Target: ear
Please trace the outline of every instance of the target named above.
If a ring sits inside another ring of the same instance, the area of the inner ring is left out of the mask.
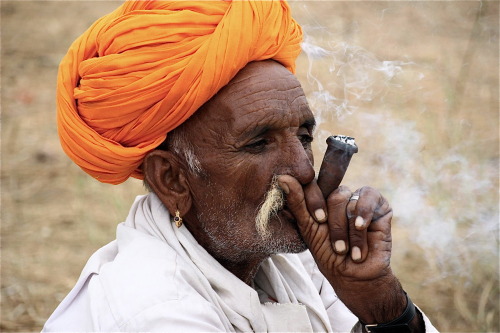
[[[163,203],[172,215],[178,209],[181,216],[185,216],[190,209],[192,203],[191,198],[191,194],[185,174],[185,170],[175,154],[169,151],[159,150],[155,150],[147,154],[143,162],[143,171],[145,179],[155,193]]]

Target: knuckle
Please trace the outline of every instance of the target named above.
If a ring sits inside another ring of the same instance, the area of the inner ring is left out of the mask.
[[[305,203],[306,199],[305,201],[305,197],[302,193],[301,195],[298,195],[296,203],[297,207],[302,207]]]
[[[363,243],[363,235],[359,233],[352,233],[349,235],[349,239],[352,244],[358,244],[358,245]]]
[[[305,201],[304,193],[301,191],[293,191],[292,188],[288,196],[287,197],[288,204],[295,207],[295,206],[299,206],[301,204]]]
[[[345,234],[346,232],[346,230],[345,229],[338,225],[330,225],[329,227],[330,233],[338,235],[339,234]]]
[[[342,204],[346,203],[350,196],[350,192],[346,192],[344,193],[332,194],[327,198],[326,202],[329,208],[330,207],[335,207]]]
[[[361,198],[371,200],[377,202],[377,203],[383,198],[380,192],[376,189],[372,187],[368,186],[364,186],[358,190]]]
[[[378,194],[378,190],[370,186],[364,186],[359,189],[359,192],[365,195],[370,194]]]

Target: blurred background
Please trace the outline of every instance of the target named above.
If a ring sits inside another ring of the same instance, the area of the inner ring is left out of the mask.
[[[320,123],[316,135],[315,157],[319,167],[325,147],[324,141],[330,133],[355,136],[360,150],[353,158],[344,183],[353,189],[365,185],[377,187],[392,202],[394,237],[392,267],[414,301],[442,332],[499,332],[499,3],[495,1],[349,1],[297,1],[291,3],[292,13],[305,31],[304,51],[298,61],[298,75]],[[86,261],[93,252],[115,238],[115,226],[124,219],[135,196],[145,192],[141,181],[131,180],[117,186],[100,184],[82,171],[65,156],[59,145],[55,120],[55,87],[58,64],[73,40],[97,18],[115,9],[120,3],[115,1],[15,1],[1,0],[1,320],[1,331],[39,331],[50,314],[74,285]]]

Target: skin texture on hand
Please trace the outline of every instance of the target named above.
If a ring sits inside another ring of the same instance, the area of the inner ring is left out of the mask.
[[[348,201],[353,193],[347,188],[342,186],[329,195],[326,204],[327,220],[317,221],[311,213],[326,206],[320,196],[321,192],[314,182],[303,188],[292,176],[284,175],[277,178],[278,182],[287,194],[287,206],[297,219],[298,226],[301,234],[317,263],[319,268],[335,289],[339,297],[353,313],[366,323],[383,323],[398,317],[404,310],[406,302],[402,288],[390,269],[391,241],[390,225],[393,211],[386,200],[374,189],[365,187],[356,192],[359,196],[359,200]],[[334,246],[340,242],[345,244],[336,250]]]

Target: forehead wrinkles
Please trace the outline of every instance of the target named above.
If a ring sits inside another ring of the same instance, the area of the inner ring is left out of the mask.
[[[245,68],[227,85],[222,89],[196,113],[186,122],[185,127],[188,128],[195,146],[204,147],[210,144],[213,149],[219,147],[223,148],[234,144],[235,139],[252,127],[295,127],[305,120],[313,117],[299,82],[294,75],[281,65],[271,61],[267,62],[251,63]]]
[[[299,83],[290,73],[293,78],[287,77],[274,78],[270,80],[261,76],[248,78],[239,82],[226,91],[226,95],[222,102],[229,113],[227,115],[233,131],[237,133],[261,122],[270,122],[269,125],[275,122],[279,123],[281,127],[299,126],[305,117],[309,116],[307,102]]]
[[[236,76],[222,91],[225,96],[224,100],[229,100],[234,96],[241,98],[248,96],[254,93],[265,92],[275,89],[283,91],[291,90],[295,88],[301,88],[299,82],[291,72],[279,66],[279,69],[275,67],[272,67],[267,70],[245,71],[240,76]]]

